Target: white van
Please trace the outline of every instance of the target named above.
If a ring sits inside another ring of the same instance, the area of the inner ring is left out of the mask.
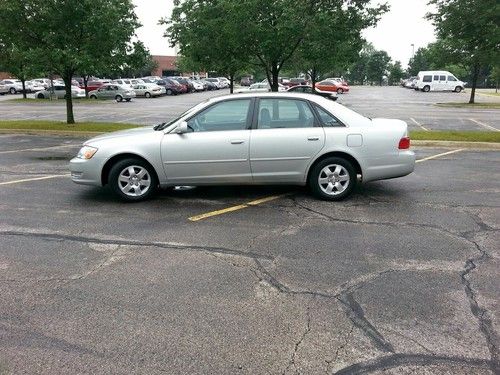
[[[458,93],[463,90],[466,83],[461,81],[457,79],[454,75],[447,71],[420,71],[418,74],[417,81],[415,85],[415,90],[421,90],[425,92],[434,91],[453,91]]]

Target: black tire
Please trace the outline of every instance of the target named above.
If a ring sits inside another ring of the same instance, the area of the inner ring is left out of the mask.
[[[340,157],[328,157],[315,164],[310,172],[308,184],[313,194],[318,198],[324,200],[337,201],[347,198],[353,191],[357,182],[357,176],[356,171],[350,161]],[[329,166],[340,166],[340,173],[336,176],[336,168],[333,169],[332,176],[328,176],[324,173],[324,169]],[[331,182],[333,187],[331,195],[323,190],[329,187]],[[327,179],[326,188],[321,186],[319,179]],[[345,190],[338,192],[337,183]],[[330,183],[330,177],[332,180]],[[347,182],[344,184],[341,182]],[[347,179],[347,181],[342,180]]]
[[[9,90],[9,93],[13,95],[17,93],[17,90],[13,87],[12,86]]]
[[[430,90],[430,86],[427,85],[423,87],[422,91],[425,92],[429,92]]]
[[[140,159],[134,158],[126,158],[115,163],[110,170],[108,177],[108,182],[113,193],[122,200],[128,202],[139,202],[148,199],[154,195],[158,185],[158,181],[154,169],[147,163]],[[136,196],[131,196],[124,193],[120,187],[119,176],[123,171],[132,166],[136,166],[144,168],[147,171],[150,183],[149,187],[142,195]]]
[[[344,90],[342,88],[338,88],[337,91],[338,94],[343,94]]]
[[[146,92],[145,95],[146,98],[151,98],[151,94],[148,92]]]
[[[40,94],[37,94],[37,98],[40,99],[45,99],[45,97],[42,93],[38,93]]]
[[[459,93],[462,91],[462,87],[458,86],[454,89],[454,92]]]
[[[90,99],[92,99],[96,100],[97,98],[97,96],[96,95],[92,95],[91,94]]]
[[[166,91],[166,95],[170,96],[171,94],[172,96],[173,92],[171,89],[167,89]]]
[[[126,102],[130,102],[131,100],[131,98],[127,98],[126,100],[125,98]]]
[[[117,102],[121,102],[123,101],[123,97],[121,95],[117,95],[116,94],[115,99]]]

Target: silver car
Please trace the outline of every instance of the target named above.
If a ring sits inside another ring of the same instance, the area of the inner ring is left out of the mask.
[[[137,84],[131,87],[136,94],[136,96],[141,97],[152,98],[150,97],[160,96],[166,93],[166,92],[165,88],[155,84],[145,83],[141,83],[143,84]]]
[[[135,92],[129,87],[111,83],[112,84],[106,84],[100,87],[99,89],[91,91],[88,93],[90,99],[113,99],[120,103],[125,99],[128,103],[131,99],[136,97]]]
[[[329,200],[340,200],[351,194],[360,177],[363,182],[399,177],[410,174],[414,170],[415,154],[411,151],[407,124],[399,120],[367,118],[341,105],[317,95],[287,93],[258,93],[216,97],[199,104],[182,114],[179,118],[152,128],[138,128],[99,136],[86,142],[70,164],[72,180],[79,184],[103,186],[108,184],[117,196],[127,201],[138,201],[150,197],[158,187],[185,185],[271,184],[307,185],[318,198]]]
[[[35,95],[36,98],[41,99],[55,98],[62,99],[66,97],[66,89],[64,85],[56,84],[51,88],[45,89],[38,91]],[[71,89],[72,94],[72,98],[85,98],[85,90],[78,87],[72,86]]]

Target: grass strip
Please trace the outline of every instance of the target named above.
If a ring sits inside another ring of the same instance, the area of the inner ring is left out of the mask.
[[[449,102],[447,103],[436,103],[435,105],[439,107],[455,108],[482,109],[500,109],[500,102],[492,103],[494,102],[476,103],[472,104],[460,102]]]
[[[109,132],[128,129],[137,127],[140,125],[108,122],[83,122],[72,125],[69,125],[63,122],[55,121],[20,120],[14,120],[10,121],[6,120],[7,121],[0,121],[0,129],[27,130],[63,131],[68,132],[68,131],[83,132]]]
[[[410,131],[410,138],[413,140],[440,141],[452,141],[475,142],[485,142],[500,143],[500,132],[488,131]]]

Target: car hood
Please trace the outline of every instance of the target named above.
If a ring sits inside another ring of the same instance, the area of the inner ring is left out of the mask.
[[[155,132],[154,127],[141,127],[135,128],[119,131],[109,133],[97,136],[86,141],[85,144],[91,145],[94,143],[98,143],[107,140],[115,140],[120,138],[135,137]]]

